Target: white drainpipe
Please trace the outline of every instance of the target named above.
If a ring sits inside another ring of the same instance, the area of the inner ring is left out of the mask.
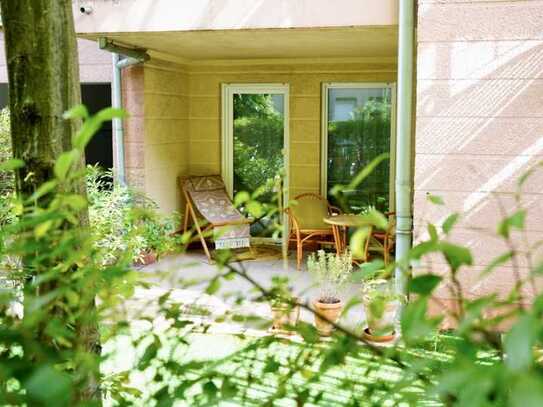
[[[125,185],[126,182],[125,177],[124,143],[124,133],[122,119],[117,117],[112,119],[112,127],[114,143],[114,164],[115,162],[114,171],[115,181],[120,185]],[[121,69],[118,65],[120,59],[118,53],[112,53],[112,58],[113,72],[111,88],[111,102],[113,108],[122,108],[121,70]]]
[[[399,39],[398,62],[398,106],[396,152],[396,177],[395,181],[396,195],[396,252],[395,256],[398,263],[405,261],[406,256],[412,245],[412,228],[413,224],[412,213],[412,129],[413,95],[414,51],[414,0],[401,0],[399,11]],[[396,291],[403,296],[407,293],[407,284],[409,276],[409,271],[401,267],[396,267],[395,274]]]
[[[99,38],[99,48],[105,50],[112,52],[112,63],[113,71],[111,87],[111,97],[112,107],[120,109],[122,108],[121,70],[126,67],[142,63],[150,59],[149,55],[143,50],[139,50],[120,46],[114,44],[105,38]],[[114,118],[112,122],[112,126],[114,145],[114,152],[115,164],[114,173],[115,181],[120,185],[126,185],[124,150],[124,133],[122,119],[118,118]],[[120,54],[129,55],[121,60]]]

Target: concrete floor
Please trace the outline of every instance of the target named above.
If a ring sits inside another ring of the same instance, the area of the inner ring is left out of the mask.
[[[271,319],[269,304],[258,300],[259,294],[249,282],[238,276],[231,280],[222,279],[220,289],[213,295],[204,294],[208,281],[217,274],[217,266],[209,264],[203,252],[194,250],[187,253],[169,256],[156,263],[142,268],[141,272],[147,275],[146,280],[153,283],[153,288],[136,293],[136,300],[140,297],[144,297],[148,300],[152,297],[157,297],[171,289],[171,300],[180,302],[193,309],[206,309],[211,314],[209,318],[215,318],[234,313]],[[292,252],[286,264],[281,258],[245,261],[234,266],[245,268],[248,275],[265,288],[270,288],[273,276],[285,276],[289,278],[293,294],[308,304],[317,296],[319,291],[313,278],[304,265],[301,271],[296,270],[295,260]],[[349,328],[358,331],[363,327],[364,313],[361,304],[355,304],[342,318],[340,323]],[[349,283],[343,289],[343,300],[347,303],[354,298],[361,299],[361,285]],[[312,322],[314,318],[311,312],[302,308],[300,318],[305,321]],[[234,331],[250,328],[245,324],[234,323]],[[202,281],[202,283],[187,287],[188,282]],[[231,323],[227,331],[232,329]]]

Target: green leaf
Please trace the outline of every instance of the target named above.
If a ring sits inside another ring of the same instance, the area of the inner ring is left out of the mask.
[[[127,117],[127,114],[125,110],[117,108],[110,107],[100,110],[96,115],[98,119],[102,122],[109,121],[115,118],[123,118]]]
[[[415,342],[424,339],[435,332],[439,324],[440,318],[429,318],[426,316],[427,308],[427,297],[420,297],[418,300],[410,302],[404,307],[401,319],[402,334],[406,342]]]
[[[156,356],[159,348],[160,342],[156,336],[155,340],[147,346],[142,357],[141,358],[138,363],[138,369],[140,370],[144,370],[149,366],[151,362]]]
[[[238,392],[238,389],[236,385],[230,380],[226,377],[225,377],[222,383],[221,388],[221,397],[224,399],[230,399],[236,396]]]
[[[58,185],[56,180],[51,180],[42,184],[31,196],[28,200],[28,202],[31,202],[37,200],[46,195],[54,190],[57,186]]]
[[[25,165],[24,161],[19,159],[11,159],[5,162],[1,163],[0,164],[0,172],[7,172],[15,170],[24,167]]]
[[[380,163],[389,158],[389,153],[383,153],[378,156],[374,159],[357,174],[353,179],[347,186],[343,185],[336,185],[331,189],[330,194],[337,197],[337,196],[341,195],[344,190],[351,190],[356,189],[358,185],[362,183],[375,169]]]
[[[511,251],[509,251],[493,259],[484,269],[479,276],[483,276],[493,271],[495,268],[500,266],[504,264],[509,261],[513,257],[514,253]]]
[[[537,335],[537,329],[539,322],[531,315],[526,314],[520,317],[510,331],[506,334],[504,342],[504,347],[506,355],[506,365],[515,372],[527,370],[533,364],[533,348]]]
[[[116,117],[122,117],[125,115],[123,110],[111,108],[107,108],[102,110],[95,115],[91,117],[84,121],[79,131],[75,137],[73,143],[74,147],[81,151],[83,151],[91,139],[96,133],[100,128],[104,121],[108,121]]]
[[[274,357],[269,357],[264,368],[263,372],[266,373],[274,373],[278,371],[281,366],[281,364],[276,361]]]
[[[409,256],[410,258],[414,260],[418,260],[423,256],[432,252],[436,251],[438,246],[437,242],[431,241],[425,241],[427,242],[422,242],[413,247],[410,251]]]
[[[442,198],[442,197],[430,194],[428,194],[427,197],[428,201],[436,205],[443,205],[445,204],[443,199]]]
[[[209,399],[213,399],[216,398],[219,389],[217,387],[213,382],[214,381],[208,380],[203,386],[203,390],[206,395]]]
[[[79,154],[76,150],[73,150],[62,153],[55,162],[54,171],[55,176],[61,181],[64,181],[69,170],[72,164],[79,155]]]
[[[467,248],[447,242],[439,242],[438,249],[442,252],[454,273],[463,265],[473,265],[473,259],[470,250]]]
[[[73,210],[78,211],[83,209],[88,206],[87,205],[87,201],[80,195],[75,194],[71,195],[63,196],[63,203],[73,209]]]
[[[318,334],[316,329],[313,325],[303,322],[300,321],[297,325],[297,330],[298,332],[303,338],[306,343],[314,343],[318,341],[319,339],[319,334]]]
[[[250,195],[249,193],[245,191],[241,191],[236,194],[234,200],[234,205],[237,207],[241,206],[241,205],[250,200]]]
[[[211,280],[207,287],[205,291],[206,294],[211,295],[215,294],[220,288],[221,287],[221,283],[219,279],[217,278],[215,278]]]
[[[262,217],[265,213],[265,212],[262,206],[258,201],[252,200],[248,202],[247,201],[246,208],[248,212],[249,212],[252,217],[258,218]]]
[[[366,242],[369,237],[370,231],[370,227],[359,227],[352,236],[350,240],[350,246],[353,257],[357,259],[365,259],[365,248]]]
[[[375,209],[371,209],[366,213],[359,215],[359,220],[360,224],[368,224],[374,226],[379,229],[386,230],[388,226],[388,219],[379,211]]]
[[[355,283],[363,282],[364,281],[375,278],[379,273],[383,272],[385,266],[383,260],[377,259],[370,262],[365,262],[361,264],[359,268],[361,270],[351,274],[351,281]]]
[[[525,210],[519,210],[515,212],[515,213],[501,221],[498,227],[498,234],[505,238],[509,238],[511,229],[522,230],[524,227],[526,212]]]
[[[427,274],[418,276],[410,280],[408,284],[408,288],[409,292],[425,296],[430,295],[439,284],[442,279],[441,277],[433,274]]]
[[[378,165],[385,160],[389,158],[389,153],[382,153],[374,159],[356,175],[354,179],[348,185],[347,189],[352,189],[356,188],[359,184],[373,172]]]
[[[443,223],[442,228],[445,234],[449,234],[454,226],[458,221],[460,217],[461,216],[457,213],[452,213],[454,214],[449,215]]]
[[[429,223],[428,226],[428,231],[430,238],[430,240],[435,242],[439,240],[439,238],[436,227],[433,224]]]
[[[46,221],[41,223],[37,225],[34,229],[34,234],[37,239],[39,239],[45,235],[50,229],[53,224],[53,220],[48,220]]]
[[[70,376],[61,372],[50,365],[42,365],[35,369],[25,384],[25,388],[29,399],[29,405],[36,405],[36,404],[53,406],[68,405],[68,401],[71,397],[71,390],[72,386]]]
[[[543,387],[541,384],[541,380],[540,376],[535,376],[532,374],[525,374],[518,377],[518,378],[512,387],[511,398],[511,407],[539,407],[543,406]]]
[[[86,119],[90,116],[89,115],[88,111],[85,105],[81,104],[78,105],[65,112],[63,116],[64,119]]]

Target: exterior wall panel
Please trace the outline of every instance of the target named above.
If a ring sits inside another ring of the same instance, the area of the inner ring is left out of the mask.
[[[305,192],[320,193],[320,164],[321,82],[371,82],[396,81],[396,63],[364,64],[328,64],[220,65],[183,66],[157,62],[145,67],[144,109],[145,113],[145,190],[159,205],[163,212],[182,209],[179,189],[176,183],[177,176],[190,175],[219,174],[221,169],[221,83],[288,83],[290,87],[290,197]]]
[[[504,215],[513,213],[519,206],[514,196],[517,189],[517,179],[530,168],[543,159],[543,29],[543,1],[437,1],[421,0],[418,12],[418,41],[415,182],[414,202],[415,239],[426,238],[426,222],[441,224],[448,214],[455,212],[464,213],[450,239],[471,248],[476,267],[461,272],[461,280],[468,297],[493,293],[506,294],[515,282],[515,265],[509,262],[481,280],[478,275],[492,260],[508,250],[507,245],[496,237],[497,224]],[[514,235],[511,240],[521,249],[543,237],[543,220],[541,213],[543,198],[543,173],[539,172],[524,185],[520,206],[528,209],[525,237]],[[444,258],[434,256],[420,267],[442,273],[446,270]],[[427,194],[440,195],[447,204],[438,208],[427,201]],[[453,300],[451,293],[445,284],[438,293],[442,299]],[[518,269],[519,274],[527,274],[528,264],[520,259]],[[530,301],[534,294],[529,289],[524,300]],[[543,254],[540,250],[535,257],[542,260]]]
[[[162,212],[167,213],[181,209],[181,197],[177,184],[178,177],[187,174],[189,159],[189,132],[188,119],[190,102],[188,96],[188,76],[179,66],[162,62],[145,66],[144,95],[145,127],[144,133],[145,191],[149,197],[157,203]]]
[[[364,64],[322,64],[302,64],[199,66],[190,67],[190,103],[191,107],[190,124],[190,172],[194,174],[220,173],[221,168],[220,155],[221,125],[220,111],[221,107],[221,83],[287,83],[290,87],[290,110],[289,114],[290,160],[290,198],[305,192],[320,193],[321,95],[321,83],[326,82],[394,82],[396,77],[396,63]]]

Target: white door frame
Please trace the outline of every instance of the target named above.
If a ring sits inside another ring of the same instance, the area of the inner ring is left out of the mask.
[[[244,94],[276,94],[283,95],[284,107],[284,113],[283,118],[284,126],[284,130],[283,150],[285,175],[284,180],[284,191],[283,202],[288,204],[289,178],[290,168],[289,152],[290,148],[289,127],[289,85],[285,83],[249,83],[245,84],[233,83],[222,83],[221,88],[222,97],[221,100],[222,111],[221,118],[221,173],[228,193],[233,199],[233,184],[234,180],[233,173],[233,95],[241,93]],[[288,225],[285,218],[282,219],[288,234]]]
[[[335,82],[331,83],[322,83],[321,136],[321,196],[328,197],[327,184],[328,139],[328,89],[336,89],[354,88],[358,89],[379,88],[387,88],[391,90],[391,124],[390,147],[390,158],[389,163],[390,167],[389,178],[389,211],[395,211],[395,178],[396,156],[396,84],[384,82],[356,82],[352,83],[342,82]]]

